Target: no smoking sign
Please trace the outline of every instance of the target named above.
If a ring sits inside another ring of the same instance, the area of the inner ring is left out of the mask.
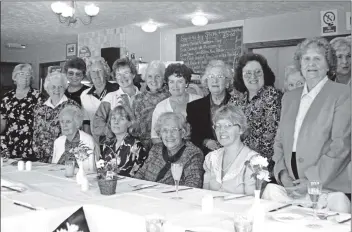
[[[327,35],[333,35],[337,34],[337,10],[329,10],[325,11],[321,11],[321,34],[322,36]]]

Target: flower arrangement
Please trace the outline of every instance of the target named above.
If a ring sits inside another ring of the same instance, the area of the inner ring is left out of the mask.
[[[70,225],[67,221],[66,226],[67,229],[59,229],[55,231],[58,232],[84,232],[80,230],[79,231],[79,227],[77,225],[73,224]]]
[[[103,179],[108,180],[112,179],[119,173],[119,169],[118,166],[120,163],[120,157],[106,161],[101,159],[97,162],[96,163],[97,171],[98,175],[98,179]]]
[[[270,180],[270,175],[268,169],[267,171],[268,163],[267,158],[266,158],[259,155],[252,157],[250,160],[245,162],[245,165],[251,169],[253,173],[252,176],[252,177],[256,179],[256,182],[260,185],[256,187],[260,187],[262,182],[265,181],[269,182]]]
[[[86,159],[93,153],[92,149],[87,146],[82,142],[80,141],[79,145],[77,147],[73,148],[70,149],[69,152],[70,153],[74,155],[77,161],[82,162]]]

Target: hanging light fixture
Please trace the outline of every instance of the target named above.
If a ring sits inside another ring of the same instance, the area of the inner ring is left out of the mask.
[[[60,23],[67,23],[68,27],[69,25],[77,23],[78,19],[85,25],[87,25],[91,23],[92,22],[92,18],[96,16],[99,12],[99,7],[93,4],[86,5],[84,9],[86,14],[89,18],[86,20],[84,20],[76,16],[75,15],[76,5],[76,1],[71,1],[69,5],[65,3],[61,2],[55,2],[51,4],[51,8],[54,13],[58,16]]]
[[[207,25],[208,21],[208,19],[203,15],[195,15],[192,19],[192,24],[196,26],[203,26]]]
[[[151,33],[156,31],[158,27],[157,24],[150,20],[150,21],[145,24],[144,23],[141,27],[144,32],[146,32]]]

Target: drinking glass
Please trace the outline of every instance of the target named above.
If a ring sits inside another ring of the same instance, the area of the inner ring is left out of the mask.
[[[252,232],[253,222],[252,217],[251,217],[248,215],[239,214],[235,214],[234,217],[234,231],[237,232]]]
[[[171,166],[172,175],[175,182],[176,193],[176,197],[172,197],[172,199],[182,199],[182,197],[179,197],[178,192],[179,182],[182,175],[183,169],[183,165],[178,163],[173,163]]]
[[[310,181],[308,184],[308,193],[312,202],[313,202],[313,214],[316,219],[317,217],[317,205],[319,198],[322,193],[322,183],[319,181]]]
[[[69,178],[74,176],[75,166],[75,161],[73,160],[66,160],[65,163],[65,176]]]

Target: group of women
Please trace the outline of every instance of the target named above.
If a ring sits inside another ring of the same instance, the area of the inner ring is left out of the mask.
[[[137,74],[136,67],[127,59],[119,59],[113,64],[112,73],[118,84],[107,82],[111,70],[102,57],[91,59],[86,63],[78,57],[67,62],[63,73],[53,72],[46,77],[44,88],[50,96],[46,99],[29,86],[33,75],[31,65],[25,64],[16,66],[13,72],[16,89],[6,94],[1,103],[2,132],[1,151],[5,156],[63,164],[67,160],[75,160],[72,149],[83,144],[91,150],[90,157],[83,162],[84,168],[95,171],[95,162],[100,158],[118,163],[122,175],[173,185],[171,163],[183,164],[183,173],[180,181],[181,185],[242,194],[252,194],[255,188],[255,181],[252,177],[253,171],[245,164],[258,155],[268,159],[268,170],[271,175],[271,183],[263,187],[263,198],[282,201],[294,198],[303,199],[307,194],[307,184],[313,180],[321,180],[332,210],[349,212],[351,189],[351,169],[350,89],[351,67],[350,38],[337,38],[330,43],[322,38],[305,39],[297,46],[292,65],[286,69],[284,94],[274,86],[275,76],[265,58],[261,54],[248,53],[241,56],[233,75],[231,68],[221,60],[210,61],[202,78],[202,83],[209,94],[204,97],[187,91],[191,78],[192,70],[183,64],[170,64],[166,69],[162,61],[151,61],[142,77],[147,87],[142,92],[135,86],[133,81]],[[85,76],[92,82],[93,86],[89,87],[80,83]],[[230,94],[233,85],[236,90]]]

